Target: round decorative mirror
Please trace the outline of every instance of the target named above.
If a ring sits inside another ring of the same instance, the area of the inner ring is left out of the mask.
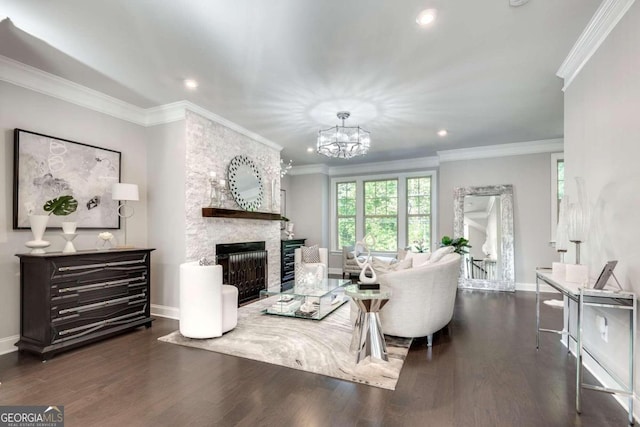
[[[240,207],[249,211],[257,210],[262,204],[264,193],[263,185],[260,173],[254,162],[245,156],[241,155],[233,158],[230,163],[228,169],[228,177],[230,190],[235,200]]]

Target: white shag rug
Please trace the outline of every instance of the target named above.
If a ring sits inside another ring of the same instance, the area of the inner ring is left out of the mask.
[[[358,364],[354,363],[357,355],[349,350],[353,328],[350,321],[349,304],[345,304],[320,321],[262,314],[262,310],[273,303],[273,299],[269,298],[239,308],[237,327],[218,338],[208,339],[195,339],[185,338],[177,331],[159,338],[160,341],[217,352],[287,367],[386,389],[395,390],[399,375],[412,340],[387,336],[386,340],[389,362],[367,358]]]

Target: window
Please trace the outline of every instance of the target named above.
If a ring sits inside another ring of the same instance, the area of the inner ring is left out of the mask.
[[[564,160],[563,153],[555,153],[551,155],[551,181],[552,185],[551,192],[551,242],[555,242],[556,231],[559,213],[560,203],[564,195],[564,184],[565,180],[564,171]]]
[[[349,246],[355,245],[356,239],[356,182],[337,183],[337,226],[338,234],[337,232],[338,247]]]
[[[370,234],[375,237],[376,245],[370,250],[391,252],[397,251],[398,239],[398,179],[369,181],[364,182],[364,213],[365,235]]]
[[[422,243],[423,247],[431,248],[431,177],[416,177],[414,178],[407,178],[407,243],[410,245],[415,242]]]
[[[558,159],[556,163],[557,177],[557,194],[556,199],[557,205],[557,211],[559,215],[559,210],[560,202],[563,198],[564,194],[564,159]]]
[[[372,251],[380,254],[395,253],[398,249],[412,245],[414,241],[424,242],[425,246],[431,249],[434,241],[436,218],[436,174],[430,170],[421,172],[399,173],[339,178],[333,178],[331,182],[331,250],[339,252],[345,246],[352,246],[369,233],[375,237],[376,244]]]

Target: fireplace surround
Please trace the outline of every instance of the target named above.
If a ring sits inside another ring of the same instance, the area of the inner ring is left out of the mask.
[[[223,267],[223,283],[237,287],[239,292],[238,301],[239,305],[259,298],[260,291],[267,289],[268,265],[268,253],[265,249],[265,241],[260,242],[246,242],[226,244],[216,244],[216,256],[217,262]]]

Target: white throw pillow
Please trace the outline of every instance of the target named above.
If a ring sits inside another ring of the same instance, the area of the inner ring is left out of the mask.
[[[319,251],[319,245],[314,245],[309,247],[301,246],[302,258],[302,263],[321,263]]]
[[[412,259],[413,261],[412,265],[415,267],[423,264],[428,261],[431,257],[432,256],[431,252],[418,253],[410,252],[409,252],[406,257],[405,259]]]
[[[456,249],[452,246],[444,246],[435,251],[431,256],[429,260],[430,263],[435,263],[440,261],[445,255],[453,253]]]
[[[377,275],[385,274],[391,272],[411,268],[413,262],[412,259],[407,259],[394,263],[390,263],[375,257],[373,257],[371,265]]]

